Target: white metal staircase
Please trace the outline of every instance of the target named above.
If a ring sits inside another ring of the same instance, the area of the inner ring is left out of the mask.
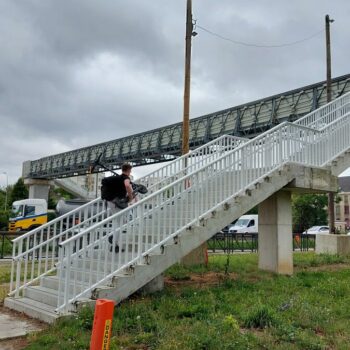
[[[350,94],[346,94],[294,123],[283,123],[251,140],[239,140],[228,137],[221,138],[194,153],[166,165],[162,169],[139,181],[149,185],[150,191],[143,199],[117,214],[109,215],[100,200],[96,200],[49,224],[14,240],[13,264],[10,295],[5,301],[5,305],[51,323],[59,315],[75,311],[79,304],[103,297],[108,297],[118,301],[123,300],[208,239],[224,226],[295,179],[295,166],[303,166],[313,168],[331,167],[333,161],[341,158],[350,149]],[[114,245],[119,245],[119,252],[115,254]]]
[[[5,302],[7,306],[27,313],[32,316],[51,322],[58,315],[46,300],[52,300],[51,294],[57,290],[57,277],[52,277],[57,271],[60,243],[106,218],[110,215],[104,201],[98,198],[17,238],[13,242],[13,259],[11,275],[10,296]],[[149,195],[186,174],[195,171],[219,157],[244,143],[248,139],[225,135],[208,143],[173,161],[167,163],[159,169],[135,181],[147,185]],[[39,283],[43,288],[38,288]]]

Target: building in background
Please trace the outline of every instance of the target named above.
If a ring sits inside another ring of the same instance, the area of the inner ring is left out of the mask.
[[[349,230],[350,228],[349,202],[350,198],[350,176],[343,177],[339,177],[339,185],[340,189],[338,195],[341,199],[339,203],[335,203],[335,213],[336,227],[342,230]]]

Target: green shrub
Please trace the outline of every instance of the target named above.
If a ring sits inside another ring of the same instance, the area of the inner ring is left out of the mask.
[[[275,314],[273,310],[267,306],[263,305],[258,305],[252,309],[246,316],[244,320],[244,326],[248,328],[260,328],[260,329],[269,327],[273,326],[278,323],[277,322]]]

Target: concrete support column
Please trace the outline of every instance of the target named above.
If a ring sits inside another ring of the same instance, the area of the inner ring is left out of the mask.
[[[48,201],[49,193],[51,182],[51,181],[44,179],[33,179],[27,178],[25,179],[24,180],[24,184],[29,187],[29,198],[46,199],[44,200]]]
[[[258,236],[259,252],[259,269],[271,271],[280,274],[293,274],[293,249],[292,226],[291,199],[291,193],[287,191],[279,191],[274,194],[264,201],[259,206],[259,232]]]

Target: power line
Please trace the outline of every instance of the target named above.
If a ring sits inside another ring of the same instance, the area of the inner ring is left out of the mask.
[[[291,46],[307,41],[317,36],[324,31],[323,29],[315,33],[310,36],[300,40],[288,43],[281,44],[277,45],[264,45],[260,44],[248,43],[231,39],[209,30],[195,23],[195,27],[200,29],[206,32],[211,35],[215,36],[223,40],[228,41],[234,44],[239,45],[251,47],[262,48],[278,48],[282,47]]]

